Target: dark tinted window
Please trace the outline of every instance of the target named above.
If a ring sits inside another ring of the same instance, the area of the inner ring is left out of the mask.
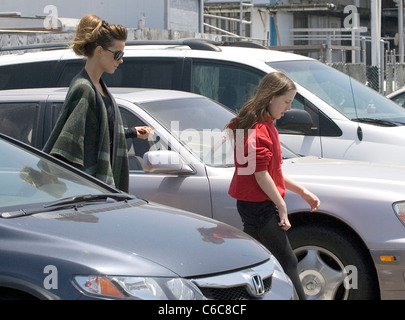
[[[145,152],[149,151],[150,147],[150,143],[148,139],[144,140],[135,138],[133,139],[129,138],[127,140],[128,158],[129,162],[130,170],[142,170],[142,157]],[[141,120],[133,113],[121,107],[120,106],[120,111],[123,123],[125,129],[134,127],[139,126],[143,126],[148,125]]]
[[[401,93],[397,95],[393,98],[391,98],[393,101],[402,107],[405,107],[405,92],[403,93]]]
[[[54,125],[55,125],[58,118],[61,110],[63,106],[64,102],[53,102],[52,105],[50,115],[51,113],[51,119],[52,129]]]
[[[317,136],[321,135],[322,136],[341,136],[342,132],[340,128],[329,118],[322,112],[301,95],[297,93],[294,100],[292,104],[292,109],[299,109],[307,111],[311,117],[313,122],[313,126],[311,132],[305,135]],[[297,134],[303,134],[298,132]]]
[[[319,127],[319,110],[312,105],[308,100],[304,98],[301,94],[297,93],[292,103],[292,108],[295,109],[306,110],[304,111],[308,112],[312,119],[313,125],[311,132],[312,133],[308,133],[305,135],[317,136],[320,134]],[[297,132],[296,134],[302,135],[302,132]],[[281,129],[279,133],[284,133]],[[288,132],[289,134],[293,134],[293,132]]]
[[[61,87],[67,87],[69,86],[72,79],[81,71],[85,64],[83,60],[75,60],[77,61],[67,62],[63,66],[59,66],[63,69],[59,78],[57,82],[56,86]]]
[[[144,59],[140,60],[131,58],[124,58],[124,61],[113,74],[104,73],[102,77],[108,87],[133,87],[146,88],[169,89],[178,89],[176,80],[180,81],[175,73],[176,71],[176,60],[156,60]],[[71,62],[67,62],[64,66],[56,86],[69,86],[71,81],[81,70],[84,66],[84,61],[73,61]]]
[[[192,72],[191,91],[203,95],[219,102],[236,111],[240,109],[247,100],[252,97],[258,84],[264,75],[264,73],[255,70],[251,70],[239,65],[230,65],[217,63],[193,61]]]
[[[31,88],[47,87],[52,86],[54,79],[54,73],[55,67],[57,62],[48,61],[48,62],[27,63],[23,64],[16,64],[8,66],[4,66],[0,67],[0,90],[8,89]]]
[[[301,95],[302,94],[297,93],[294,100],[292,104],[293,109],[305,110],[310,116],[312,120],[313,124],[312,128],[310,132],[304,134],[308,136],[338,136],[342,135],[342,131],[340,129],[336,124],[317,108]],[[282,129],[278,128],[279,132],[282,134],[284,133],[301,135],[304,133],[301,131],[297,131],[295,132],[291,130],[286,131]]]
[[[169,89],[175,88],[176,74],[175,76],[176,66],[176,61],[158,60],[136,60],[126,59],[124,55],[124,61],[113,74],[104,73],[103,78],[108,87],[133,87],[146,88]]]
[[[38,123],[38,119],[39,103],[35,102],[29,103],[0,103],[0,132],[7,135],[24,142],[28,144],[33,144],[35,136],[36,129],[36,124]]]

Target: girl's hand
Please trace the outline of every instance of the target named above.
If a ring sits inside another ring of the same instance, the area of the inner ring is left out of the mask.
[[[320,205],[320,201],[316,195],[312,193],[307,190],[305,190],[305,192],[301,195],[304,200],[308,203],[311,209],[309,210],[312,212],[316,211],[319,207]]]
[[[288,215],[287,210],[283,210],[279,208],[279,219],[280,219],[279,223],[278,223],[281,228],[286,231],[290,229],[291,228],[291,224],[288,218]]]
[[[310,207],[310,211],[312,212],[316,211],[319,207],[320,205],[320,201],[317,196],[308,190],[304,187],[300,185],[290,178],[288,175],[284,174],[285,185],[287,189],[299,195],[308,203]]]

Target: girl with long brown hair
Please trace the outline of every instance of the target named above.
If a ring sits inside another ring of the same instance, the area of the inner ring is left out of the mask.
[[[309,204],[311,212],[317,210],[320,204],[319,198],[302,186],[298,184],[282,172],[281,146],[277,130],[273,122],[281,117],[290,109],[296,93],[296,88],[294,83],[282,73],[275,72],[266,75],[259,84],[256,94],[241,109],[238,114],[227,126],[232,131],[235,144],[235,171],[228,193],[237,200],[237,207],[244,225],[244,231],[259,241],[273,253],[293,282],[300,299],[305,299],[305,294],[298,275],[297,266],[297,259],[291,248],[286,232],[291,227],[284,198],[287,189],[300,195]]]

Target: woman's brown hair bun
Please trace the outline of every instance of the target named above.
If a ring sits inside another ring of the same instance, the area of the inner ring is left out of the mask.
[[[126,41],[127,37],[127,30],[125,26],[121,25],[111,25],[101,19],[97,15],[90,14],[83,17],[80,21],[77,27],[76,34],[71,47],[76,54],[81,56],[92,57],[95,48],[99,45],[107,49],[115,40]]]

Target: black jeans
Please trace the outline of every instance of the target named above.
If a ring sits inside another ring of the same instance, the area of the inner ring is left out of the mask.
[[[298,273],[297,267],[298,261],[291,247],[286,233],[278,224],[279,220],[277,207],[274,203],[269,201],[259,202],[252,202],[237,200],[237,208],[244,225],[244,231],[264,245],[276,258],[280,263],[283,268],[285,273],[289,276],[293,284],[300,299],[305,300],[306,298]]]

